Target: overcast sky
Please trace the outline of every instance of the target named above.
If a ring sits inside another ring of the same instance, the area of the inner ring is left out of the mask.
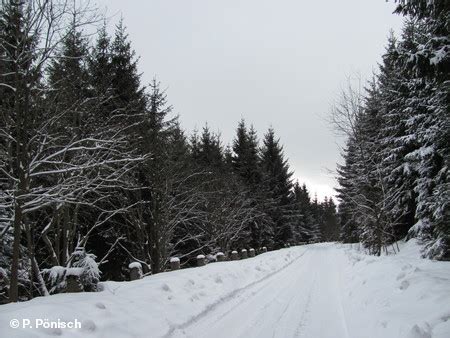
[[[347,76],[359,73],[364,77],[369,77],[379,61],[390,29],[400,32],[401,18],[393,14],[394,4],[383,0],[324,0],[320,1],[286,0],[98,0],[101,10],[106,7],[111,25],[116,24],[122,14],[135,52],[141,57],[139,67],[145,84],[155,76],[166,86],[169,101],[180,116],[183,127],[189,132],[196,128],[200,129],[207,121],[212,130],[221,130],[224,143],[228,143],[233,137],[238,121],[242,118],[256,127],[261,138],[269,126],[273,126],[283,145],[287,156],[300,182],[306,182],[312,194],[317,193],[319,198],[334,193],[335,180],[326,170],[334,168],[340,159],[338,141],[325,119]]]

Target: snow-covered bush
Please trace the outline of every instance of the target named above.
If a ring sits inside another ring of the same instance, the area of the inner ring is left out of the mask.
[[[76,248],[71,257],[69,267],[58,266],[54,266],[48,269],[42,270],[42,274],[46,282],[50,294],[54,294],[63,292],[66,290],[67,282],[67,276],[72,275],[79,276],[80,283],[83,285],[84,291],[99,291],[97,286],[100,278],[100,271],[96,262],[95,261],[96,255],[86,253],[85,248]]]
[[[95,255],[86,252],[83,247],[78,247],[72,254],[69,267],[74,268],[83,268],[83,272],[80,276],[80,281],[84,287],[84,291],[97,291],[97,286],[100,279],[100,271],[97,262],[95,261],[96,257]]]
[[[63,292],[66,286],[66,268],[61,266],[55,266],[41,271],[43,277],[46,282],[49,293],[52,294]]]

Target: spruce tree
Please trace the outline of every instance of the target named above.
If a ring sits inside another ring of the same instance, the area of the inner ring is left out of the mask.
[[[316,240],[317,234],[317,229],[313,213],[309,192],[305,184],[301,185],[297,181],[294,185],[293,192],[295,200],[299,212],[299,216],[298,222],[296,226],[295,233],[298,241],[303,242],[311,242]]]
[[[416,213],[417,222],[410,231],[421,239],[424,245],[424,256],[446,259],[450,257],[450,216],[448,198],[448,171],[450,155],[449,111],[450,107],[449,92],[450,70],[450,53],[447,48],[450,43],[450,35],[448,21],[448,14],[450,9],[448,1],[440,0],[427,2],[416,0],[398,1],[397,12],[419,21],[422,33],[417,40],[415,48],[405,48],[400,55],[402,62],[410,77],[407,85],[411,95],[406,101],[405,111],[410,117],[407,121],[407,137],[415,141],[418,149],[409,152],[405,157],[409,163],[417,169],[418,177],[415,183],[416,201],[417,206]]]
[[[408,78],[399,62],[399,49],[409,44],[408,31],[414,32],[415,24],[412,20],[405,24],[403,39],[399,43],[391,31],[377,80],[380,88],[383,126],[381,130],[382,161],[381,166],[382,174],[385,178],[386,202],[384,208],[387,213],[392,224],[395,238],[399,239],[405,237],[415,222],[415,200],[414,183],[417,173],[405,160],[405,155],[415,148],[415,143],[405,136],[407,128],[406,123],[408,116],[404,110],[405,101],[409,92],[407,84]]]
[[[357,157],[355,141],[353,137],[351,137],[347,140],[347,144],[343,154],[344,164],[337,167],[338,178],[337,179],[339,185],[336,189],[337,193],[337,197],[340,202],[338,216],[338,220],[340,231],[340,239],[345,243],[354,243],[358,241],[360,232],[358,222],[357,224],[355,206],[353,198],[356,192],[356,179],[357,175],[356,166]]]
[[[280,144],[278,139],[276,139],[274,130],[270,128],[264,137],[261,153],[261,167],[263,175],[263,181],[271,199],[273,200],[273,206],[268,212],[274,224],[274,238],[276,247],[281,247],[287,242],[293,238],[293,228],[298,214],[298,210],[296,210],[291,189],[293,185],[291,177],[293,175],[290,169],[287,161],[284,156],[283,148]]]

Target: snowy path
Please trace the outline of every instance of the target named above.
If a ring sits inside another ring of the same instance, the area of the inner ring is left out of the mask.
[[[240,261],[215,263],[202,267],[163,273],[132,282],[104,282],[104,291],[95,293],[65,294],[36,298],[31,301],[0,306],[0,338],[26,338],[55,336],[79,338],[151,337],[182,338],[232,338],[236,337],[255,338],[273,337],[278,338],[302,337],[313,338],[450,338],[450,262],[434,262],[419,258],[418,246],[413,242],[403,243],[399,254],[385,257],[369,256],[349,245],[326,243],[288,248],[263,254]],[[81,321],[82,329],[48,328],[32,326],[40,317],[52,321]],[[10,328],[10,322],[16,319],[21,323],[28,318],[32,325],[28,327]]]
[[[340,280],[339,257],[343,253],[328,247],[311,247],[291,264],[281,271],[258,283],[239,292],[216,308],[191,321],[174,327],[168,332],[167,337],[318,337],[348,337],[345,318],[340,297]]]

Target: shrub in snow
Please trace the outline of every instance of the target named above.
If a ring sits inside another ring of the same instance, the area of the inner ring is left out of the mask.
[[[128,267],[130,271],[130,279],[131,281],[135,280],[142,279],[143,276],[142,265],[140,262],[133,262],[129,264]]]
[[[248,257],[248,254],[246,249],[242,249],[241,252],[241,258],[244,259]]]
[[[66,272],[67,268],[60,266],[54,266],[49,269],[45,269],[41,271],[43,277],[46,282],[49,293],[52,294],[59,293],[64,291],[66,286]]]
[[[207,262],[210,263],[217,262],[217,258],[214,255],[208,254],[206,257]]]
[[[98,284],[100,277],[100,272],[97,264],[95,261],[96,255],[86,253],[85,248],[76,248],[69,261],[70,262],[68,267],[58,266],[54,266],[48,269],[41,270],[41,272],[45,280],[50,294],[54,294],[66,291],[68,292],[89,291],[89,292],[98,291]],[[68,284],[68,280],[69,276],[75,282]],[[76,287],[76,283],[80,283],[80,287]],[[79,290],[77,291],[69,291],[71,290]]]
[[[77,292],[81,292],[84,291],[84,287],[82,283],[81,282],[81,277],[84,273],[84,269],[80,267],[78,268],[67,268],[66,271],[66,286],[65,291],[69,293]]]
[[[100,271],[97,262],[95,261],[96,255],[86,253],[85,249],[81,247],[77,247],[72,254],[70,261],[70,268],[84,268],[80,276],[80,281],[83,286],[85,291],[97,291],[97,286],[100,279]]]

